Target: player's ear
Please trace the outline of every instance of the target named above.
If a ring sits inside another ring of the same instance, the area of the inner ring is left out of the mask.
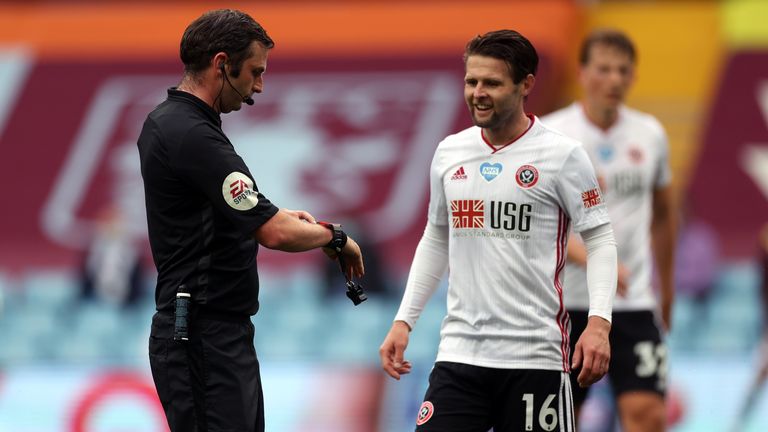
[[[629,70],[628,72],[629,78],[629,85],[632,86],[637,78],[636,69],[633,65]]]
[[[523,95],[526,96],[531,92],[535,84],[535,76],[532,74],[528,74],[522,81],[521,83],[523,84],[522,91]]]

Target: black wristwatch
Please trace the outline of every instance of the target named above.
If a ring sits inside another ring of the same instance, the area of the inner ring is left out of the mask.
[[[344,258],[341,252],[347,242],[348,237],[341,228],[341,225],[324,222],[317,222],[332,231],[332,238],[330,242],[323,247],[334,249],[336,253],[336,257],[342,272],[346,280],[346,286],[347,290],[346,295],[353,303],[356,306],[367,300],[367,296],[364,291],[362,285],[353,281],[351,273],[353,269],[349,268],[350,274],[346,273],[347,269]]]
[[[338,253],[340,253],[346,244],[348,237],[346,233],[342,230],[340,224],[334,224],[326,222],[317,222],[324,226],[332,231],[332,238],[330,242],[323,247],[330,248],[334,250]]]

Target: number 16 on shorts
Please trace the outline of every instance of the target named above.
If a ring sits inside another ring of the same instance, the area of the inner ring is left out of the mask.
[[[534,431],[534,418],[536,417],[539,425],[544,431],[553,431],[558,423],[558,411],[550,405],[556,398],[556,394],[549,394],[540,408],[537,417],[535,414],[534,393],[525,393],[522,398],[522,399],[525,404],[525,431]]]

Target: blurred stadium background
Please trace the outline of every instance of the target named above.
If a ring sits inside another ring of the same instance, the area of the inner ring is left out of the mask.
[[[439,139],[469,124],[461,94],[463,44],[474,35],[496,28],[516,28],[532,40],[543,59],[529,111],[542,115],[576,98],[576,53],[580,37],[596,25],[625,29],[639,47],[638,79],[628,103],[656,115],[668,129],[677,195],[684,213],[679,266],[680,282],[670,343],[670,417],[674,431],[722,431],[734,422],[752,376],[764,321],[761,309],[756,235],[768,214],[768,1],[379,1],[149,2],[83,1],[0,2],[0,274],[0,432],[167,431],[149,373],[147,349],[154,275],[146,239],[142,189],[135,140],[145,115],[182,76],[177,44],[186,25],[206,10],[223,6],[245,10],[263,24],[278,43],[269,60],[265,94],[256,97],[256,105],[224,118],[224,127],[254,173],[261,190],[281,207],[307,209],[321,219],[341,221],[362,241],[369,270],[369,301],[355,308],[344,298],[343,285],[318,253],[292,256],[261,251],[262,309],[253,319],[265,386],[268,432],[391,432],[411,430],[435,354],[446,287],[433,299],[413,334],[408,355],[417,369],[398,383],[384,378],[379,369],[377,350],[395,312],[411,258],[426,216],[428,162]],[[603,390],[595,394],[584,414],[584,430],[611,431],[610,400]],[[744,430],[768,431],[768,397],[763,397]]]

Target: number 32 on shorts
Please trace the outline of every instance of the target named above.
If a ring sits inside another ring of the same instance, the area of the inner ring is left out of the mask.
[[[660,343],[658,344],[652,341],[642,341],[634,345],[634,352],[638,358],[638,363],[635,369],[636,375],[641,378],[648,378],[656,375],[658,379],[657,385],[660,390],[665,388],[667,369],[667,350],[665,345]]]

